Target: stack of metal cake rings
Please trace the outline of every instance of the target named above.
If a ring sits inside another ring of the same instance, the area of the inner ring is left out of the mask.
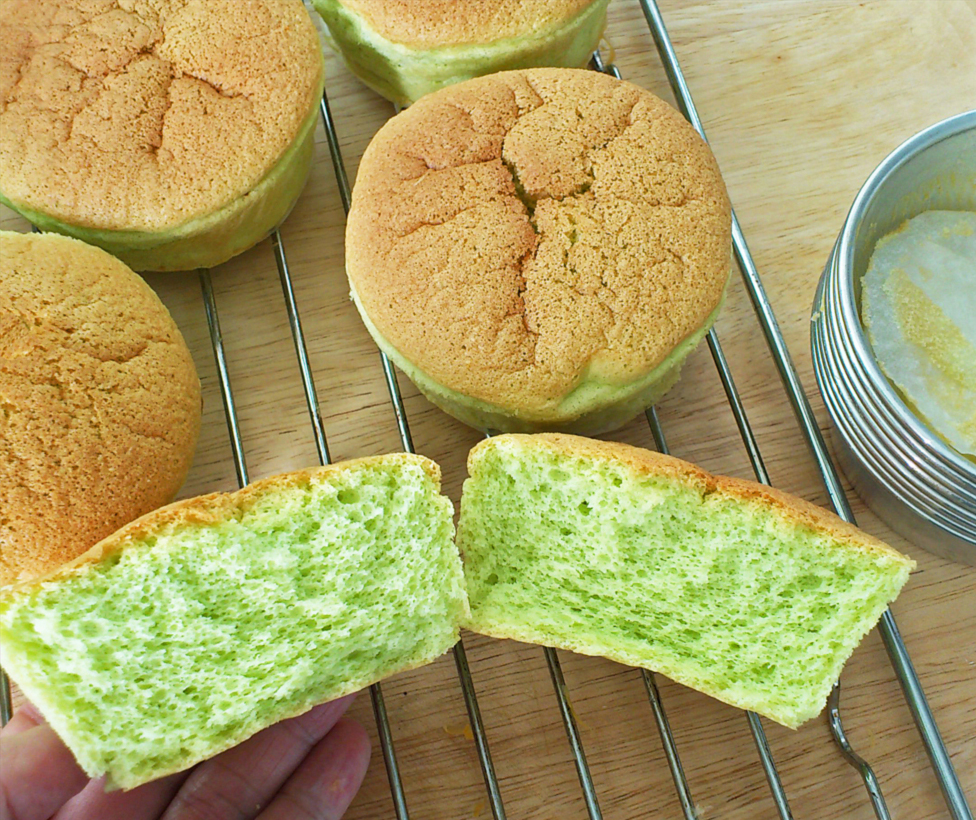
[[[842,466],[865,503],[893,528],[916,545],[951,560],[976,565],[976,463],[950,447],[915,415],[880,369],[861,323],[861,280],[877,241],[923,210],[976,210],[976,111],[969,111],[941,122],[913,136],[890,154],[875,170],[858,193],[821,278],[813,306],[811,337],[815,374],[835,428],[835,443]]]

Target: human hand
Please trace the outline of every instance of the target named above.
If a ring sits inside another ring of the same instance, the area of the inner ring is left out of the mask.
[[[265,729],[244,742],[187,771],[171,775],[128,791],[103,792],[102,780],[89,780],[68,750],[31,704],[23,705],[0,734],[0,820],[245,820],[339,820],[363,781],[370,755],[370,742],[363,727],[343,715],[354,697],[347,696]]]

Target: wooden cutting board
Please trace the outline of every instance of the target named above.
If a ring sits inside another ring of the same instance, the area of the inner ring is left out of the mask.
[[[662,1],[663,14],[767,289],[822,426],[829,429],[809,363],[808,317],[817,279],[859,184],[890,149],[923,127],[976,105],[976,0],[881,0],[856,4],[827,0]],[[310,185],[282,231],[333,459],[401,449],[377,353],[348,298],[343,268],[343,214],[322,129]],[[270,241],[212,272],[251,479],[318,462]],[[586,812],[541,648],[465,635],[465,643],[508,815],[514,818],[584,818]],[[946,563],[904,542],[854,500],[860,525],[917,558],[919,567],[894,610],[966,791],[976,796],[976,569]],[[605,818],[676,818],[682,815],[639,673],[609,661],[559,653]],[[451,655],[425,668],[383,683],[411,815],[418,818],[490,818],[485,791]],[[870,635],[843,672],[843,712],[851,742],[875,767],[894,818],[943,817],[945,806],[877,633]],[[661,678],[661,691],[700,817],[751,820],[776,816],[744,714]],[[735,278],[718,330],[773,481],[778,486],[825,505],[826,497],[740,282]],[[873,818],[860,778],[835,749],[823,718],[794,731],[764,722],[796,818]],[[659,408],[671,451],[717,472],[753,477],[706,346],[691,357],[679,384]],[[199,452],[183,495],[235,488],[236,480],[198,280],[193,274],[147,276],[181,324],[203,378],[206,406]],[[443,464],[446,490],[457,500],[467,451],[480,436],[434,409],[401,377],[415,448]],[[390,106],[365,89],[330,56],[327,84],[351,178],[371,136],[391,113]],[[670,100],[669,88],[636,0],[613,0],[608,35],[623,75]],[[349,819],[394,816],[367,696],[353,710],[374,736],[374,761]],[[653,448],[647,424],[638,420],[614,437]],[[2,226],[24,231],[26,223],[4,210]]]

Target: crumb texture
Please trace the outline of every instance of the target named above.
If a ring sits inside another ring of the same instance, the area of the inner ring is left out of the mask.
[[[73,558],[132,519],[171,501],[189,470],[200,425],[201,405],[200,385],[189,350],[167,310],[144,281],[109,254],[72,239],[53,235],[0,232],[0,584],[35,575]]]
[[[0,191],[9,201],[74,225],[97,229],[161,231],[208,213],[247,193],[269,172],[293,140],[316,99],[323,64],[316,32],[300,0],[4,0],[0,7],[4,46],[0,51]]]
[[[470,478],[465,482],[458,536],[472,610],[470,627],[478,632],[556,646],[652,669],[719,699],[793,727],[818,714],[844,662],[904,584],[914,563],[876,540],[854,530],[818,508],[747,482],[711,476],[689,464],[622,446],[562,437],[501,436],[479,445],[469,459]]]
[[[502,39],[528,35],[554,27],[593,4],[594,0],[466,0],[462,3],[455,0],[339,0],[343,6],[362,17],[373,30],[390,41],[420,48],[432,48],[468,44],[490,43]]]
[[[361,306],[383,338],[433,380],[451,390],[512,411],[543,413],[554,408],[582,382],[626,386],[648,375],[684,339],[699,329],[720,303],[730,267],[730,209],[713,154],[677,112],[648,91],[596,72],[570,69],[528,69],[471,80],[432,94],[387,123],[370,144],[359,168],[347,232],[347,272]]]
[[[128,788],[199,762],[276,722],[400,670],[434,659],[457,641],[459,621],[467,610],[449,500],[439,494],[437,468],[417,456],[393,455],[269,479],[239,493],[193,499],[146,517],[103,544],[99,561],[83,563],[57,578],[7,595],[0,606],[0,635],[7,667],[92,776],[107,771],[110,783]]]

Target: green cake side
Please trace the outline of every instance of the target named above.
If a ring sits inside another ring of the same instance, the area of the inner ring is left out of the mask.
[[[0,202],[16,211],[42,231],[60,233],[102,248],[138,272],[153,271],[179,271],[214,267],[249,249],[264,239],[287,218],[303,191],[311,170],[314,151],[314,135],[319,112],[316,104],[310,109],[298,131],[296,138],[266,175],[255,187],[210,213],[195,217],[182,224],[160,231],[115,230],[94,228],[68,223],[6,197],[1,191]],[[324,71],[315,100],[320,99],[324,85]]]
[[[433,379],[404,356],[383,336],[369,317],[350,282],[351,295],[363,322],[377,346],[396,364],[430,402],[460,421],[486,433],[507,432],[528,433],[556,431],[586,436],[598,435],[620,428],[648,408],[658,403],[677,382],[686,359],[697,347],[714,324],[725,301],[724,291],[720,302],[701,326],[686,337],[654,369],[628,384],[611,384],[584,376],[570,393],[563,397],[558,405],[543,412],[526,412],[489,403],[449,388]]]
[[[239,742],[268,725],[395,673],[433,660],[457,642],[459,621],[468,614],[460,562],[453,540],[452,504],[439,493],[439,469],[426,459],[398,453],[264,480],[238,493],[202,497],[168,507],[134,522],[50,579],[4,591],[0,605],[0,642],[5,667],[92,776],[108,774],[107,786],[129,788],[189,766]]]
[[[605,29],[608,0],[595,0],[575,14],[553,24],[532,29],[526,22],[526,32],[523,36],[503,38],[491,42],[469,43],[428,48],[415,47],[390,40],[373,30],[364,19],[344,6],[341,0],[311,0],[328,29],[332,45],[352,73],[368,86],[393,103],[403,106],[410,105],[426,94],[471,78],[505,70],[546,66],[583,67],[598,45]]]
[[[593,654],[653,670],[735,706],[755,711],[792,728],[820,713],[845,661],[907,580],[914,562],[821,509],[752,483],[711,476],[684,462],[627,446],[559,435],[511,436],[491,438],[472,451],[462,499],[458,535],[472,614],[466,626],[477,632]]]

